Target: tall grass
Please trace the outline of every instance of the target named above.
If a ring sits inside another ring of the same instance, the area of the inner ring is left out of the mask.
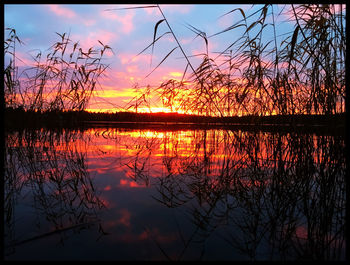
[[[103,61],[103,57],[107,50],[112,50],[109,46],[98,41],[102,47],[94,49],[93,46],[87,50],[83,50],[78,42],[73,42],[66,33],[61,34],[57,33],[58,39],[49,49],[46,55],[39,51],[33,58],[33,66],[27,67],[19,73],[16,63],[16,43],[23,43],[16,34],[15,29],[7,29],[9,32],[4,47],[5,58],[11,57],[7,66],[4,71],[5,97],[5,107],[10,107],[15,108],[20,107],[26,110],[42,111],[51,110],[63,111],[66,110],[83,110],[86,106],[92,94],[98,85],[98,79],[108,67]]]
[[[236,15],[242,18],[225,29],[210,36],[191,25],[187,25],[190,30],[203,39],[206,49],[202,54],[196,55],[201,57],[201,63],[196,69],[191,62],[191,57],[185,53],[160,5],[146,7],[159,9],[161,19],[155,24],[153,42],[141,52],[152,47],[152,55],[154,44],[165,35],[171,34],[175,41],[176,45],[159,63],[150,74],[169,58],[175,49],[179,48],[187,64],[181,81],[173,79],[167,80],[158,87],[154,88],[151,95],[157,95],[164,106],[176,111],[180,109],[185,112],[215,116],[245,115],[249,114],[260,115],[283,114],[333,114],[345,112],[345,55],[346,43],[344,5],[323,4],[317,5],[284,5],[284,13],[294,24],[294,30],[290,32],[281,40],[277,32],[277,20],[281,14],[276,14],[275,5],[267,4],[251,14],[246,14],[243,9],[238,8],[228,12],[222,16]],[[243,33],[215,58],[210,57],[208,50],[208,44],[211,38],[229,32],[236,37],[235,31],[243,29]],[[170,30],[156,39],[158,27],[164,21]]]
[[[4,58],[8,57],[9,59],[8,65],[4,69],[4,92],[5,106],[15,106],[16,104],[18,94],[20,91],[19,87],[18,72],[18,68],[16,65],[16,43],[23,44],[23,43],[16,34],[16,29],[6,28],[9,32],[7,38],[4,42]]]

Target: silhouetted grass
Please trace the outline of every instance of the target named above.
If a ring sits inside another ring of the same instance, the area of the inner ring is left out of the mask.
[[[157,96],[164,106],[176,111],[179,109],[200,115],[225,117],[226,116],[247,115],[266,116],[274,114],[281,115],[307,114],[309,115],[345,113],[345,22],[344,5],[318,4],[284,5],[284,11],[290,22],[294,22],[294,30],[286,34],[284,38],[280,41],[275,22],[280,14],[275,13],[273,4],[266,4],[252,14],[247,14],[243,9],[238,8],[228,12],[222,16],[236,15],[242,18],[225,29],[210,36],[190,24],[186,27],[204,40],[206,49],[203,53],[189,56],[185,53],[160,6],[146,6],[159,10],[161,19],[155,24],[153,42],[144,49],[141,53],[151,47],[153,52],[154,43],[167,34],[171,34],[175,41],[176,45],[160,62],[151,72],[155,71],[171,54],[175,49],[179,48],[183,54],[186,64],[181,81],[172,79],[164,81],[160,86],[140,96],[138,101],[131,101],[127,107],[136,109],[142,105],[147,105],[149,95]],[[224,33],[230,33],[234,36],[235,40],[215,58],[211,58],[208,51],[209,39]],[[156,38],[158,26],[165,21],[169,31]],[[202,58],[199,66],[195,69],[190,59],[194,56]],[[236,29],[243,29],[243,33],[235,34]]]
[[[47,54],[42,54],[41,50],[33,58],[33,65],[26,68],[19,73],[16,63],[16,43],[23,44],[17,35],[15,29],[8,28],[8,37],[4,42],[4,51],[5,59],[10,60],[4,70],[4,86],[5,108],[21,108],[31,111],[53,111],[84,110],[93,92],[98,85],[98,79],[108,67],[103,61],[104,53],[112,48],[98,41],[102,48],[95,49],[92,47],[85,51],[80,47],[79,42],[73,42],[68,34],[64,33],[62,34],[56,33],[60,39],[52,45],[48,50]]]

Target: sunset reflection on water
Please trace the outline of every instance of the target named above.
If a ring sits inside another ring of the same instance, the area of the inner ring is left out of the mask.
[[[149,129],[137,130],[114,128],[90,128],[85,130],[33,131],[12,132],[6,134],[5,207],[5,233],[6,259],[98,259],[117,260],[194,259],[255,260],[344,259],[345,247],[345,145],[343,136],[306,134],[257,132],[222,130],[159,130]]]

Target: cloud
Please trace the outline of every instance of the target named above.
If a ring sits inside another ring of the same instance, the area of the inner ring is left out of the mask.
[[[281,21],[289,22],[290,23],[294,24],[295,22],[295,15],[294,13],[291,5],[284,5],[281,4],[277,5],[278,9],[283,10],[281,14]],[[318,5],[312,5],[308,8],[303,8],[302,12],[298,11],[299,5],[295,5],[295,10],[297,14],[299,19],[302,19],[309,20],[311,15],[313,15],[311,10],[317,6]],[[342,4],[332,4],[334,5],[330,5],[330,12],[333,13],[338,14],[342,11],[345,12],[346,10],[346,5]]]
[[[102,47],[98,42],[98,40],[102,42],[103,44],[111,46],[111,43],[119,39],[118,35],[112,32],[104,30],[99,30],[95,31],[90,31],[87,35],[85,34],[72,34],[71,39],[75,40],[73,41],[78,41],[81,46],[83,50],[89,49],[91,47],[96,47],[100,48]],[[106,53],[107,57],[113,56],[113,53],[109,52],[111,53]]]
[[[49,10],[51,11],[58,16],[60,16],[68,18],[73,18],[77,16],[75,12],[68,8],[64,7],[60,5],[54,4],[50,5],[48,5]]]
[[[130,11],[125,13],[123,16],[119,13],[115,13],[118,11],[108,11],[102,10],[100,13],[100,15],[104,18],[116,21],[122,25],[121,30],[123,33],[127,34],[131,33],[134,29],[133,20],[135,14],[134,10],[130,10]]]
[[[118,53],[117,57],[119,58],[120,62],[124,65],[128,65],[131,63],[137,63],[140,65],[145,65],[149,66],[149,65],[151,61],[151,54],[141,54],[137,56],[136,55],[135,53]],[[157,57],[154,53],[152,59],[153,61],[157,59]]]
[[[62,5],[57,5],[51,4],[53,5],[48,5],[49,10],[55,14],[57,16],[58,16],[71,19],[75,19],[75,22],[79,24],[83,24],[87,27],[92,26],[96,24],[96,20],[89,18],[83,17],[67,7],[63,7]]]
[[[90,19],[83,19],[81,20],[84,25],[87,26],[92,26],[96,24],[96,20]]]
[[[100,83],[104,90],[105,89],[110,89],[114,88],[120,89],[132,87],[134,83],[139,81],[143,78],[142,77],[139,72],[133,73],[135,74],[130,74],[128,73],[126,68],[122,67],[117,67],[117,69],[114,69],[110,68],[106,70],[103,76],[104,77],[100,79]]]
[[[183,73],[175,71],[174,72],[170,72],[169,75],[173,77],[182,77],[183,75]]]
[[[93,91],[93,96],[96,96],[102,98],[113,98],[124,97],[128,97],[133,98],[131,97],[135,96],[134,89],[132,88],[119,88],[103,86],[102,89],[103,90],[96,91],[98,90]]]
[[[139,70],[137,65],[130,65],[132,66],[127,66],[126,70],[127,70],[128,73],[137,73]]]
[[[182,38],[181,37],[180,42],[182,45],[191,44],[192,43],[194,38],[192,37],[188,38]]]
[[[16,50],[16,66],[19,67],[26,67],[33,66],[35,62],[28,52],[26,53],[22,51]],[[8,65],[6,64],[9,63],[10,56],[12,60],[12,55],[10,55],[4,57],[5,61],[5,65]],[[32,53],[34,57],[38,52],[39,51],[34,51]]]
[[[170,13],[175,13],[188,14],[194,7],[194,5],[184,4],[186,5],[176,4],[163,4],[159,6],[161,8],[163,12]],[[159,12],[158,8],[148,8],[144,10],[150,15],[159,14]]]
[[[190,13],[194,7],[194,5],[190,5],[186,4],[187,5],[173,4],[163,4],[165,5],[160,5],[160,7],[167,18],[167,15],[175,15],[179,14],[184,15]],[[153,21],[155,19],[161,19],[162,17],[160,12],[158,8],[145,8],[144,11],[147,15],[147,19],[149,19]]]

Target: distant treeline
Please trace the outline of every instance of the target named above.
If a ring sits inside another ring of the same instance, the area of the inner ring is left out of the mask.
[[[332,115],[284,115],[262,116],[255,116],[251,115],[239,117],[213,117],[173,113],[143,113],[127,112],[105,113],[97,113],[85,111],[32,111],[25,110],[22,108],[5,108],[5,128],[28,127],[41,127],[74,126],[80,126],[87,122],[107,122],[152,122],[193,123],[197,124],[214,123],[231,124],[254,125],[273,125],[308,126],[330,126],[334,127],[345,128],[345,113]]]

